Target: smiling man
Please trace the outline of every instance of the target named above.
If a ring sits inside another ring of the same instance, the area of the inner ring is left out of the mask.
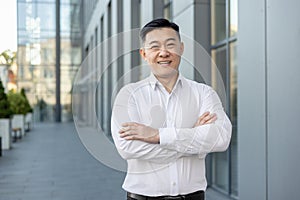
[[[185,45],[181,42],[178,25],[165,19],[155,19],[144,26],[140,33],[142,44],[140,55],[148,64],[151,69],[150,77],[136,83],[129,84],[122,88],[116,98],[113,109],[112,118],[112,133],[115,145],[119,153],[128,163],[127,175],[124,182],[123,187],[127,192],[127,199],[147,200],[156,199],[181,199],[204,200],[207,183],[205,176],[205,157],[209,152],[225,151],[230,143],[231,133],[231,124],[225,113],[218,95],[211,87],[185,78],[180,74],[178,70]]]

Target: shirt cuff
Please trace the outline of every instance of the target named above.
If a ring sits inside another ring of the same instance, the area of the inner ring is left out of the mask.
[[[161,146],[166,147],[170,147],[175,143],[176,137],[176,129],[174,128],[160,128],[159,130],[160,144]]]

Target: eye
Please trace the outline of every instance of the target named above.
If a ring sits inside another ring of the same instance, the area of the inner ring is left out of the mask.
[[[167,48],[171,48],[175,47],[175,44],[173,43],[168,43],[167,46]]]
[[[160,47],[158,45],[154,45],[149,47],[151,48],[149,49],[154,50],[158,50]]]

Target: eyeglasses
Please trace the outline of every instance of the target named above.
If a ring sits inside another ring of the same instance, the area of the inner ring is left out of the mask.
[[[153,52],[157,52],[162,50],[175,51],[177,46],[179,46],[173,41],[171,41],[164,44],[156,43],[155,43],[148,45],[150,46],[145,46],[144,48],[149,51]]]

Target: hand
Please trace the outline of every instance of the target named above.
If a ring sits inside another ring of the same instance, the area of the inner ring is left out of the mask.
[[[194,128],[198,126],[199,126],[212,123],[216,121],[217,117],[217,115],[215,114],[210,114],[210,112],[206,112],[200,116],[197,121],[194,125]]]
[[[155,129],[149,126],[145,126],[145,125],[133,122],[129,122],[122,124],[122,127],[119,132],[121,138],[123,138],[127,140],[140,140],[146,142],[155,144],[159,143],[159,133],[158,129]]]

